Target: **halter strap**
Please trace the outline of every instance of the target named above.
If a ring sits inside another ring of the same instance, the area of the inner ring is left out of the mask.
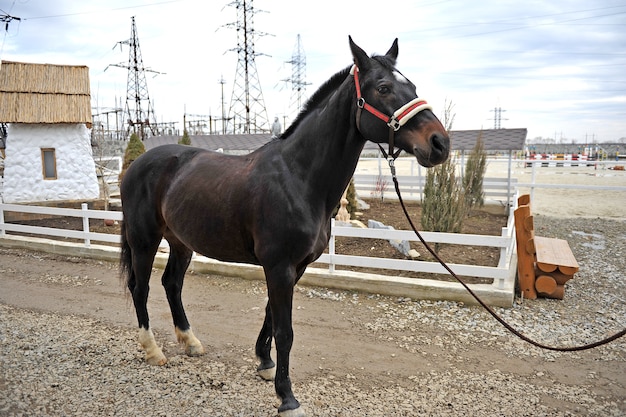
[[[414,116],[420,112],[427,109],[432,111],[432,107],[428,104],[426,100],[417,97],[412,100],[401,107],[389,116],[367,103],[362,96],[358,74],[359,72],[357,65],[353,65],[350,71],[354,78],[357,98],[357,128],[360,128],[361,110],[365,110],[385,122],[389,127],[389,153],[385,152],[380,143],[379,146],[385,158],[391,161],[396,159],[399,155],[401,150],[394,152],[394,137],[396,132]]]

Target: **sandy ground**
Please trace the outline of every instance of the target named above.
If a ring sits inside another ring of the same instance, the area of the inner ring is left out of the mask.
[[[533,214],[561,217],[598,217],[605,218],[626,219],[626,191],[617,191],[555,188],[535,188],[532,194]],[[596,166],[562,167],[535,167],[534,184],[554,184],[626,187],[626,171],[620,171],[612,169],[617,163],[610,162]],[[509,168],[507,159],[488,159],[486,177],[493,178],[507,178]],[[419,169],[413,158],[401,158],[396,161],[397,175],[426,175],[423,168]],[[525,167],[523,163],[513,162],[511,169],[511,177],[517,179],[518,183],[533,184],[533,169]],[[356,173],[377,175],[379,171],[379,163],[375,160],[359,162]],[[386,161],[382,160],[381,169],[384,175],[388,175],[389,171]],[[520,193],[531,193],[530,188],[520,186]],[[499,204],[495,200],[488,203]]]
[[[184,292],[185,305],[196,334],[204,343],[208,354],[194,358],[187,357],[175,340],[164,292],[159,283],[160,271],[155,270],[149,306],[152,326],[170,361],[166,367],[151,367],[143,362],[143,353],[137,349],[134,311],[117,278],[117,264],[0,248],[0,416],[117,415],[274,416],[276,403],[272,386],[255,376],[254,342],[263,318],[265,284],[234,278],[188,274]],[[295,391],[310,416],[381,417],[484,415],[515,416],[618,416],[626,412],[624,340],[582,353],[557,354],[531,347],[510,335],[479,307],[468,307],[450,302],[425,302],[316,288],[298,287],[294,299],[295,340],[291,365]],[[552,344],[579,344],[598,339],[623,326],[623,308],[608,314],[600,311],[612,303],[596,305],[597,298],[586,299],[598,275],[589,273],[576,279],[566,302],[537,300],[497,310],[528,335]],[[604,285],[598,292],[608,292]]]
[[[142,353],[137,349],[134,311],[119,282],[116,264],[0,248],[0,415],[153,415],[270,416],[276,403],[271,385],[255,380],[254,342],[263,318],[265,287],[262,283],[233,278],[188,274],[183,298],[194,329],[207,348],[207,355],[188,359],[174,340],[169,310],[159,279],[160,271],[155,270],[149,307],[154,329],[172,363],[156,371],[142,362]],[[507,333],[480,308],[448,303],[425,302],[299,287],[294,299],[294,323],[296,338],[292,355],[292,373],[296,394],[312,416],[455,416],[459,415],[548,416],[617,416],[626,413],[626,374],[623,339],[605,347],[575,354],[555,354],[530,347]],[[499,311],[532,336],[554,344],[590,342],[622,328],[624,321],[623,263],[609,263],[624,260],[624,223],[588,219],[567,227],[563,233],[580,230],[586,233],[564,235],[573,245],[582,266],[579,277],[571,282],[565,301],[545,300],[527,301]],[[626,218],[626,191],[536,190],[533,212],[549,222],[537,224],[552,235],[550,216]],[[536,174],[537,183],[568,183],[626,186],[626,172],[589,168],[539,168]],[[614,229],[612,243],[590,251],[595,228]],[[210,391],[189,382],[209,374],[221,389]],[[514,165],[512,175],[521,182],[530,182],[532,170]],[[506,176],[506,163],[490,162],[487,176]],[[401,175],[411,169],[398,164]],[[600,294],[614,304],[599,301]]]

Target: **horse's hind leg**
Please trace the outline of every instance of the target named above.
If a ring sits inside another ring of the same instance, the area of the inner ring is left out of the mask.
[[[276,366],[270,355],[272,340],[273,340],[272,319],[270,304],[267,302],[265,319],[257,340],[255,350],[257,358],[261,361],[257,369],[258,375],[265,380],[272,380],[275,378],[276,370]]]
[[[184,310],[182,299],[182,291],[185,273],[189,265],[193,252],[179,241],[172,237],[166,237],[170,245],[170,254],[168,260],[162,279],[162,283],[165,289],[172,315],[175,328],[176,335],[179,342],[184,344],[186,354],[192,356],[204,354],[204,349],[201,343],[195,336],[192,331]]]
[[[139,327],[139,341],[146,355],[146,361],[152,365],[164,365],[167,361],[161,349],[156,343],[154,336],[150,328],[147,307],[147,302],[149,290],[149,281],[153,262],[158,246],[158,241],[156,245],[149,246],[144,248],[140,251],[136,248],[132,250],[132,268],[129,273],[128,287],[131,292],[136,311]]]

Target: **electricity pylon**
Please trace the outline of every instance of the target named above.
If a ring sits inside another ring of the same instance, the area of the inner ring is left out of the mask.
[[[291,60],[285,62],[292,65],[292,77],[283,81],[291,83],[292,94],[290,100],[290,109],[294,109],[297,114],[301,109],[306,96],[305,94],[306,86],[311,84],[305,81],[306,75],[306,57],[302,46],[300,33],[297,36],[297,41],[293,51]]]
[[[233,88],[228,119],[232,124],[232,132],[243,133],[269,132],[269,122],[256,66],[255,57],[263,54],[255,52],[255,38],[266,34],[254,30],[254,16],[257,12],[253,6],[253,0],[236,0],[229,4],[237,9],[237,20],[235,24],[229,24],[225,26],[235,26],[237,34],[237,46],[231,51],[236,51],[238,56],[237,68]]]
[[[157,74],[161,73],[145,67],[143,63],[135,22],[135,16],[131,17],[132,22],[130,39],[118,42],[114,47],[119,44],[121,49],[123,45],[129,45],[129,58],[127,64],[112,64],[108,65],[128,69],[126,102],[125,111],[127,128],[127,132],[132,131],[139,134],[140,138],[144,140],[148,131],[153,135],[157,134],[156,130],[157,126],[154,110],[149,97],[147,83],[145,73],[149,72]]]
[[[501,121],[504,120],[509,120],[507,119],[502,119],[502,112],[504,112],[507,110],[504,110],[500,107],[495,107],[494,109],[489,111],[495,112],[494,113],[494,129],[501,129]]]

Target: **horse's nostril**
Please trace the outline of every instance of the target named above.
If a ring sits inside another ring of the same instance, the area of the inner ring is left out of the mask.
[[[434,133],[431,137],[431,145],[433,149],[443,154],[446,154],[448,150],[448,144],[449,142],[448,137],[439,133]]]

